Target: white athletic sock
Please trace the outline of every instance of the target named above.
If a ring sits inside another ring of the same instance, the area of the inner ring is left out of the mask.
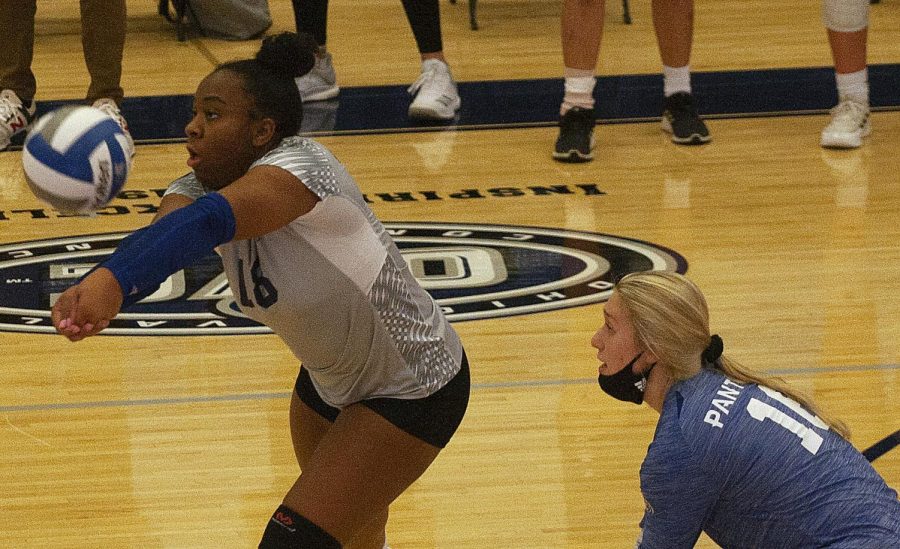
[[[836,81],[838,93],[840,100],[850,99],[857,102],[869,106],[869,88],[867,74],[867,67],[859,71],[844,74],[836,73]]]
[[[588,109],[594,108],[594,103],[593,92],[596,81],[593,71],[588,70],[574,69],[568,67],[564,69],[564,97],[560,109],[560,115],[564,115],[569,110],[574,107],[578,107]]]
[[[676,93],[681,92],[691,93],[690,74],[690,66],[686,65],[682,67],[670,67],[663,64],[664,88],[664,96],[668,97]]]

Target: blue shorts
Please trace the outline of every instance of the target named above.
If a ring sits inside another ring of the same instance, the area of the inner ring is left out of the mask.
[[[376,398],[364,400],[359,403],[372,410],[400,429],[425,442],[439,448],[444,448],[460,424],[467,408],[470,391],[470,376],[467,358],[464,352],[460,370],[448,383],[430,396],[418,399]],[[340,409],[331,406],[324,402],[316,390],[306,369],[301,366],[300,372],[295,385],[295,391],[302,402],[330,422],[334,422],[340,413]]]

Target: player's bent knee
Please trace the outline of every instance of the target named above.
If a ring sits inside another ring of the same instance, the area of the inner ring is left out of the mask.
[[[838,32],[854,32],[862,30],[868,26],[868,22],[869,0],[823,0],[823,20],[827,29]]]
[[[341,549],[341,543],[313,522],[285,506],[281,505],[272,516],[266,528],[258,549]]]

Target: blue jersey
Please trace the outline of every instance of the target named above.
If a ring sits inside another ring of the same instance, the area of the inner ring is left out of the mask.
[[[896,492],[890,488],[859,451],[810,412],[777,391],[753,384],[739,385],[719,372],[705,369],[695,377],[672,386],[666,397],[656,432],[641,468],[641,488],[647,504],[638,545],[639,549],[693,547],[702,529],[723,548],[817,547],[882,549],[900,547],[900,503]]]

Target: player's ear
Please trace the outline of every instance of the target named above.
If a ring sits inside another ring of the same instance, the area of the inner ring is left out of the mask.
[[[254,121],[251,137],[253,146],[258,147],[262,147],[266,145],[275,138],[276,132],[276,125],[274,120],[268,117],[264,117]]]
[[[649,368],[651,365],[655,365],[659,362],[658,358],[653,352],[648,349],[644,349],[642,352],[641,362]]]

